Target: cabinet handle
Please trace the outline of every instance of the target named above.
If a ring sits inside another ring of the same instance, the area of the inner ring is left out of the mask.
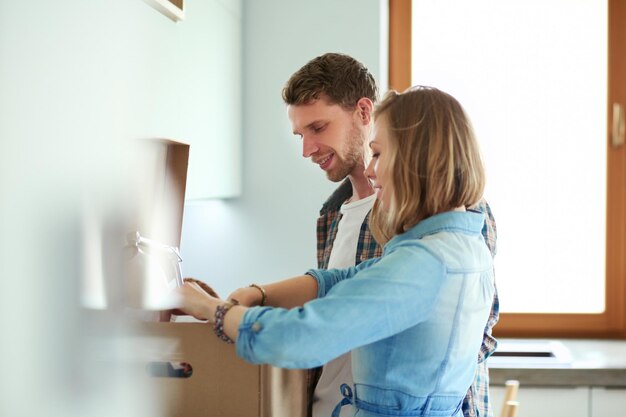
[[[612,134],[612,144],[614,148],[618,148],[624,144],[626,128],[626,125],[624,113],[624,107],[619,103],[614,103],[613,106]]]

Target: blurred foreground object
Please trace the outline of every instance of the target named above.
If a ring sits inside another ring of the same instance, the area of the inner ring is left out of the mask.
[[[171,291],[175,288],[183,285],[181,266],[182,259],[176,247],[164,244],[148,238],[141,236],[139,232],[132,232],[127,235],[127,245],[124,250],[127,258],[125,280],[125,297],[128,308],[135,310],[166,310],[172,308]]]

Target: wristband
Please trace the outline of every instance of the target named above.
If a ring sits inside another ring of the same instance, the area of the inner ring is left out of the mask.
[[[227,312],[235,305],[238,303],[227,302],[217,307],[216,306],[214,326],[214,331],[217,337],[221,340],[229,344],[233,344],[235,342],[224,333],[224,319]]]

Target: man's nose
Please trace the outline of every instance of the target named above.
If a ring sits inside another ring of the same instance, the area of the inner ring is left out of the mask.
[[[308,158],[319,150],[319,148],[314,141],[310,139],[305,136],[302,141],[303,154],[302,152],[303,157]]]

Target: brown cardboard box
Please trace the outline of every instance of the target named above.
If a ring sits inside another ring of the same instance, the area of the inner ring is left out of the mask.
[[[212,326],[206,323],[148,322],[137,321],[133,323],[131,336],[139,345],[143,346],[141,362],[137,368],[145,382],[151,389],[146,391],[161,403],[162,415],[175,417],[304,417],[306,413],[306,372],[301,370],[285,370],[268,366],[251,365],[236,356],[234,345],[229,345],[219,340],[213,332]],[[189,145],[167,140],[155,140],[146,145],[151,149],[142,153],[147,158],[138,165],[138,176],[145,175],[139,182],[147,191],[149,204],[126,226],[129,232],[136,230],[147,236],[172,246],[180,246]],[[190,364],[192,369],[191,376],[184,378],[168,376],[169,372],[159,372],[158,370],[171,370],[170,365],[178,366],[182,363]],[[150,168],[146,171],[140,166],[144,163]]]
[[[153,395],[164,403],[163,416],[182,417],[300,417],[306,415],[306,386],[305,371],[295,370],[285,370],[268,366],[251,365],[236,356],[234,345],[229,345],[219,340],[214,334],[211,326],[205,323],[141,323],[138,328],[138,337],[151,338],[157,343],[150,343],[150,353],[145,353],[146,366],[163,365],[169,361],[177,364],[183,362],[191,366],[191,376],[186,378],[144,375],[152,386]]]

